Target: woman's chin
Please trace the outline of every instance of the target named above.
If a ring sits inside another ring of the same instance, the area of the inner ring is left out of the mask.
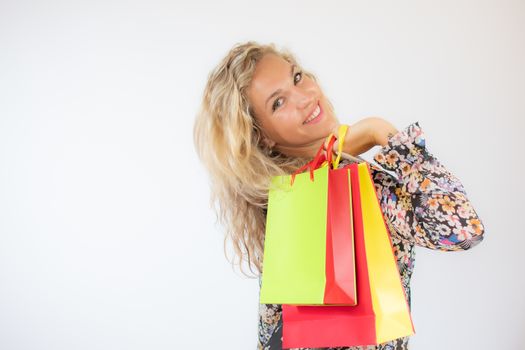
[[[336,130],[339,124],[337,120],[334,118],[330,118],[319,124],[317,129],[315,133],[318,134],[320,138],[324,137],[328,137],[331,133],[336,132]]]

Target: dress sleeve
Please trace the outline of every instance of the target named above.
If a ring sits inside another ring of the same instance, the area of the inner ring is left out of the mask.
[[[390,191],[385,191],[381,203],[384,213],[390,220],[400,238],[427,248],[447,251],[466,250],[483,241],[484,227],[468,198],[465,190],[459,179],[444,167],[427,149],[425,143],[425,135],[418,121],[388,138],[388,142],[373,156],[374,160],[384,168],[395,172],[398,179],[391,182]]]

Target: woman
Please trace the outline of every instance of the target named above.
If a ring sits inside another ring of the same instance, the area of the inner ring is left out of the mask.
[[[276,49],[275,44],[263,45],[250,41],[234,46],[210,75],[204,92],[202,106],[195,123],[194,135],[197,151],[210,173],[212,182],[212,195],[220,218],[227,229],[226,240],[231,239],[239,263],[246,259],[251,270],[255,267],[261,283],[265,220],[269,181],[272,176],[292,173],[311,159],[330,133],[335,132],[339,125],[332,105],[323,92],[315,76],[302,68],[290,51]],[[370,169],[380,203],[388,226],[404,289],[410,306],[410,279],[414,269],[414,245],[445,251],[466,250],[482,241],[484,229],[459,180],[442,165],[426,148],[424,134],[418,121],[399,131],[390,123],[380,117],[368,117],[350,125],[343,144],[344,152],[355,157],[376,146],[382,146],[373,158],[381,167],[371,164]],[[282,349],[282,307],[277,304],[260,304],[258,349]],[[367,349],[407,349],[409,338],[401,338]],[[329,349],[365,349],[366,347],[341,347]],[[348,160],[339,165],[348,165]]]

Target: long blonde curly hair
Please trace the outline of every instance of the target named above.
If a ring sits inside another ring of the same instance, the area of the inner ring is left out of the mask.
[[[246,91],[250,84],[258,61],[266,54],[273,53],[300,67],[298,61],[288,49],[279,49],[272,43],[264,45],[253,41],[236,44],[210,73],[204,90],[202,103],[194,124],[194,142],[198,155],[210,173],[211,183],[211,203],[215,209],[218,219],[226,229],[224,248],[226,257],[226,243],[230,238],[237,259],[230,262],[238,261],[243,274],[242,260],[248,262],[249,269],[253,273],[252,266],[256,267],[258,274],[262,273],[262,266],[268,189],[271,177],[276,175],[289,174],[306,163],[307,159],[292,157],[268,149],[262,141],[263,133],[247,98]],[[317,82],[316,76],[303,69],[303,73]]]

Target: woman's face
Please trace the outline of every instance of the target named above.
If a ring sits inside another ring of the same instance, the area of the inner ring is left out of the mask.
[[[247,90],[248,99],[263,132],[266,144],[271,147],[291,156],[311,156],[325,139],[334,129],[338,123],[332,109],[318,84],[301,71],[299,67],[294,66],[280,56],[270,53],[263,56],[257,64],[252,81]]]

